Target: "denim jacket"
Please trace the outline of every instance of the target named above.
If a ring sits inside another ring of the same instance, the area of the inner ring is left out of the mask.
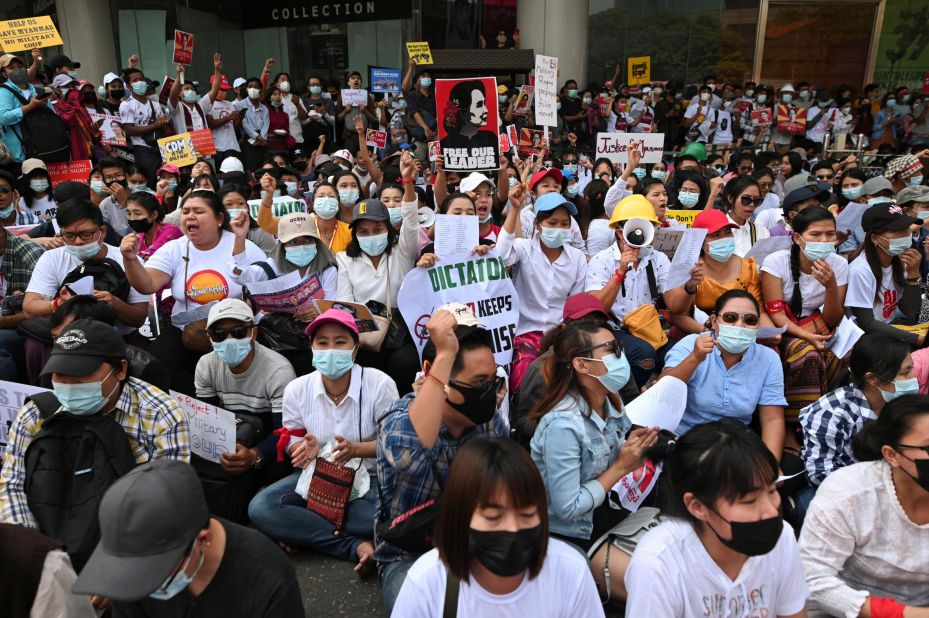
[[[606,493],[596,478],[618,459],[620,448],[632,423],[627,417],[608,403],[605,421],[592,412],[583,398],[570,393],[542,418],[531,441],[531,455],[541,474],[548,498],[549,524],[551,532],[574,538],[589,538],[593,530],[593,511],[606,499]]]

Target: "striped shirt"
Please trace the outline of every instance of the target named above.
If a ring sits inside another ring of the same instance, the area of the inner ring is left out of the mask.
[[[176,402],[161,390],[143,381],[130,377],[124,383],[121,393],[113,410],[107,413],[124,428],[137,465],[154,459],[171,458],[189,462],[190,456],[188,425],[183,412]],[[28,507],[24,487],[26,474],[25,465],[25,452],[41,428],[38,408],[31,402],[27,402],[18,412],[10,429],[8,445],[0,474],[0,522],[23,525],[34,528],[39,527]]]
[[[804,441],[802,456],[809,481],[818,487],[832,471],[858,462],[852,452],[852,442],[855,435],[867,424],[876,420],[878,415],[870,409],[869,403],[861,390],[853,386],[846,386],[827,393],[815,402],[800,410],[799,419],[803,429]]]

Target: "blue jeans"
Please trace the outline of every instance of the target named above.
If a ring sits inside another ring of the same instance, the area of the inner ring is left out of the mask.
[[[408,572],[414,563],[415,559],[405,559],[381,564],[379,575],[382,591],[382,598],[385,610],[388,616],[392,615],[393,608]]]
[[[640,389],[647,384],[653,373],[659,373],[663,367],[665,356],[675,342],[669,341],[657,351],[646,341],[631,334],[625,330],[620,330],[619,334],[623,347],[624,353],[630,365],[632,375]]]
[[[376,508],[376,495],[373,485],[366,495],[348,503],[344,526],[340,534],[336,537],[334,526],[318,514],[306,508],[306,501],[295,492],[301,470],[295,470],[292,474],[263,489],[250,502],[248,512],[252,524],[271,538],[295,546],[314,549],[335,557],[350,561],[357,561],[357,548],[364,541],[372,541]]]
[[[15,382],[21,382],[22,380],[17,359],[19,359],[19,364],[23,364],[25,356],[24,350],[25,342],[25,338],[17,332],[15,328],[13,329],[0,329],[0,380]]]
[[[796,503],[796,516],[798,528],[802,525],[809,507],[817,491],[817,487],[808,485],[794,494],[794,498]]]

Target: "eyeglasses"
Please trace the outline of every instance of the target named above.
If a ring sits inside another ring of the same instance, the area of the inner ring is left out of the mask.
[[[834,179],[835,175],[833,174],[825,174],[821,175],[816,175],[816,178],[821,181],[825,181]]]
[[[903,448],[920,450],[924,452],[929,456],[929,446],[919,446],[902,444],[898,444],[893,447],[897,449]]]
[[[750,173],[754,170],[753,166],[746,166],[748,167],[743,166],[739,166],[738,169],[739,171],[744,172]]]
[[[92,241],[99,231],[99,228],[92,231],[68,232],[62,231],[60,234],[62,239],[67,243],[72,243],[79,238],[83,241],[86,242]]]
[[[623,349],[621,343],[615,340],[610,341],[587,348],[580,351],[583,353],[591,353],[596,350],[602,348],[607,348],[608,353],[617,354],[621,353]]]
[[[218,343],[223,341],[230,336],[235,339],[243,339],[249,337],[253,326],[250,325],[246,326],[238,326],[225,330],[216,328],[208,329],[207,333],[211,341]]]
[[[746,326],[756,326],[759,322],[759,315],[750,313],[740,314],[736,312],[724,312],[719,315],[721,321],[726,324],[735,324],[739,321],[740,317]]]
[[[742,206],[746,206],[753,205],[756,207],[760,206],[763,202],[765,198],[757,197],[753,197],[746,195],[741,195],[740,200]]]

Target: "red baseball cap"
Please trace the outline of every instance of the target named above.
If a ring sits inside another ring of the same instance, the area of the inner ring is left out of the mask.
[[[598,314],[597,317],[601,317],[606,320],[611,319],[599,299],[590,293],[580,293],[571,296],[566,299],[565,305],[563,311],[563,321],[574,320],[580,319],[592,314]]]
[[[712,208],[708,208],[699,213],[693,221],[692,227],[706,229],[708,235],[713,234],[726,227],[738,230],[739,226],[729,220],[725,213],[719,210]]]
[[[560,185],[563,181],[563,174],[558,168],[551,168],[549,169],[544,169],[537,172],[532,176],[529,186],[530,190],[534,190],[535,185],[544,178],[550,176],[556,180]]]
[[[305,331],[311,342],[317,329],[328,323],[333,323],[338,324],[350,330],[353,334],[353,338],[358,341],[359,335],[359,331],[353,315],[347,311],[342,309],[332,308],[319,315],[308,326]]]
[[[220,75],[221,80],[220,87],[223,90],[229,90],[233,88],[228,81],[224,73]],[[210,76],[210,84],[212,85],[215,81],[215,74]]]

